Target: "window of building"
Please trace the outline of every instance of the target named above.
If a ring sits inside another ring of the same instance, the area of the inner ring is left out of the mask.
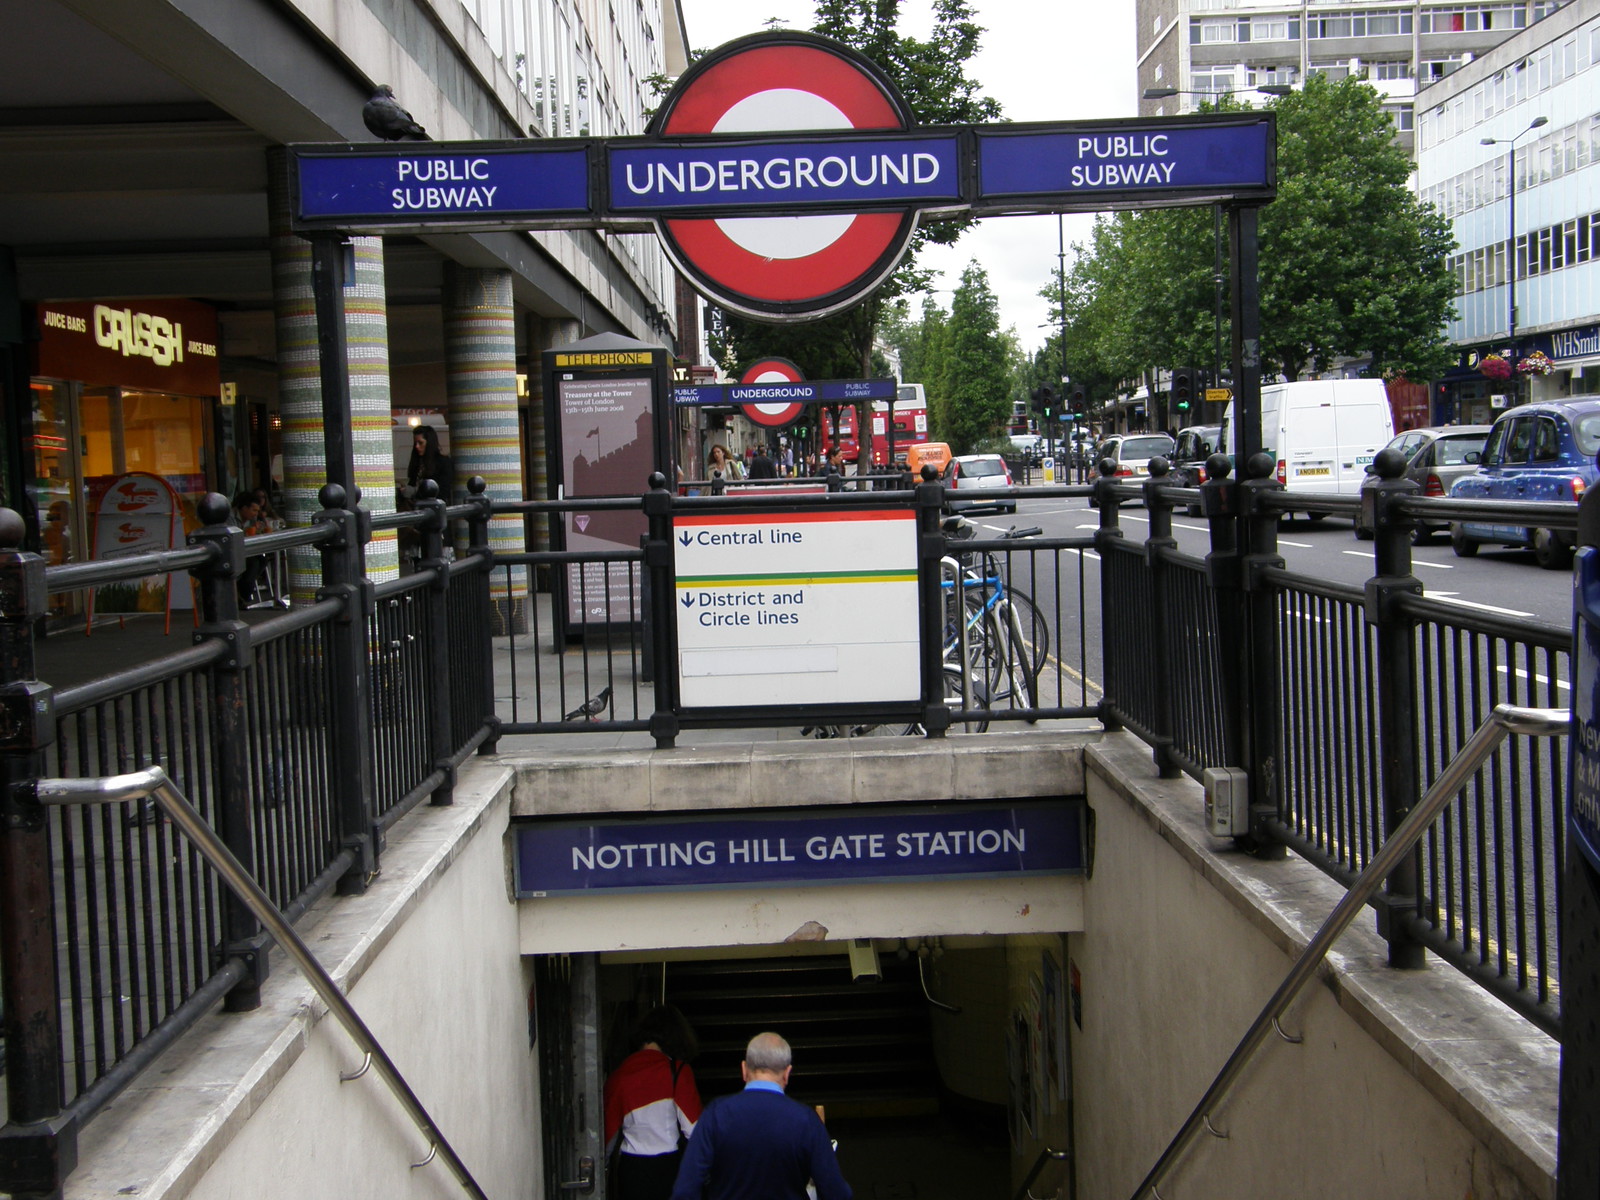
[[[1369,77],[1375,80],[1397,80],[1411,78],[1411,67],[1408,60],[1378,60],[1369,64]]]
[[[1192,90],[1199,92],[1222,93],[1235,90],[1235,66],[1227,66],[1195,69],[1191,74]]]
[[[1290,86],[1296,82],[1297,70],[1291,66],[1281,66],[1269,68],[1249,67],[1245,69],[1246,87],[1257,88],[1266,85]]]
[[[1413,129],[1413,110],[1409,104],[1397,104],[1395,105],[1384,105],[1383,110],[1391,119],[1399,131],[1408,132]]]
[[[1191,44],[1222,44],[1233,43],[1239,40],[1240,23],[1236,17],[1207,17],[1191,22]]]

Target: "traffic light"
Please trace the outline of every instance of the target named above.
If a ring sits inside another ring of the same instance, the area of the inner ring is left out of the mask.
[[[1171,392],[1174,410],[1181,412],[1188,411],[1193,400],[1194,372],[1191,368],[1180,368],[1172,372]]]
[[[1075,417],[1081,417],[1086,410],[1086,393],[1083,385],[1074,385],[1070,394],[1070,410]]]
[[[1051,416],[1055,401],[1054,389],[1047,385],[1043,385],[1033,390],[1031,394],[1033,408],[1047,419]]]

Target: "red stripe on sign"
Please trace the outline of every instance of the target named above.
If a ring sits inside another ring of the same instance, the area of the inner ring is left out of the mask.
[[[818,95],[840,110],[857,130],[904,128],[897,110],[874,82],[855,65],[828,52],[803,46],[787,45],[744,51],[715,64],[694,79],[671,111],[663,131],[665,135],[705,134],[713,132],[717,122],[734,104],[763,90],[792,89]]]
[[[680,517],[675,520],[675,526],[698,525],[823,523],[847,521],[915,520],[916,513],[910,512],[841,512],[837,513],[761,514],[688,516]]]
[[[822,251],[794,259],[772,258],[756,255],[728,237],[715,220],[669,220],[664,222],[667,232],[680,248],[680,254],[718,285],[751,298],[771,302],[796,303],[823,297],[851,285],[897,242],[907,216],[893,213],[857,213],[851,225]]]

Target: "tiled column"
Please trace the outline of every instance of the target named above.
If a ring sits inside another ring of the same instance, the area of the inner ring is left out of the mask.
[[[491,500],[515,501],[521,498],[515,331],[511,272],[503,270],[466,268],[447,263],[444,280],[443,309],[446,380],[456,493],[475,475],[484,477]],[[516,567],[509,574],[496,570],[491,582],[497,633],[526,632],[526,572]],[[523,518],[507,514],[490,520],[488,542],[496,552],[517,553],[523,550]]]
[[[269,218],[280,404],[283,426],[285,517],[300,526],[322,507],[316,495],[326,480],[319,359],[310,244],[290,229],[291,202],[284,156],[270,153]],[[362,505],[375,514],[395,511],[394,461],[390,424],[391,399],[382,238],[352,238],[354,271],[346,280],[345,299],[355,470]],[[309,602],[321,580],[320,556],[314,548],[299,548],[291,554],[291,588],[294,602]],[[391,578],[398,573],[398,555],[393,531],[375,533],[366,555],[367,575],[375,580]]]

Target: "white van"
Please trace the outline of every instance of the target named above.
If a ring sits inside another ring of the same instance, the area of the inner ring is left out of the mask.
[[[1375,456],[1394,437],[1392,412],[1383,382],[1375,379],[1302,381],[1261,387],[1262,447],[1276,458],[1276,479],[1289,489],[1356,495]],[[1238,461],[1235,403],[1229,403],[1224,414],[1221,439]]]

